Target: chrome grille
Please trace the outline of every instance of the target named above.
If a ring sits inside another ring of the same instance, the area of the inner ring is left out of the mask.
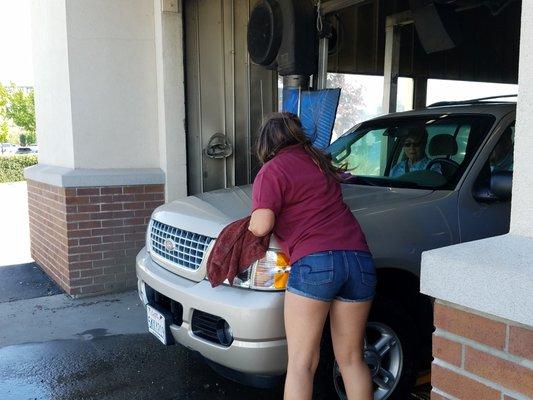
[[[150,242],[152,251],[159,256],[179,266],[194,270],[198,269],[200,265],[205,251],[210,243],[212,238],[183,230],[167,225],[153,219],[151,227]],[[171,243],[175,244],[172,250]]]

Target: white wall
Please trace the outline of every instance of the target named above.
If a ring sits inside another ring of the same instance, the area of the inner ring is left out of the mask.
[[[40,163],[70,168],[74,168],[74,155],[71,110],[70,82],[69,75],[65,0],[31,1],[32,27],[32,46],[34,70],[37,135],[39,146],[39,159]]]
[[[154,11],[153,2],[148,0],[67,0],[66,12],[67,18],[69,70],[71,89],[72,119],[74,135],[74,168],[148,168],[159,167],[158,143],[157,94],[154,31]]]
[[[532,168],[533,136],[532,132],[533,122],[533,1],[523,1],[522,6],[519,73],[519,91],[515,140],[513,190],[511,221],[511,233],[526,236],[533,237],[533,173]]]

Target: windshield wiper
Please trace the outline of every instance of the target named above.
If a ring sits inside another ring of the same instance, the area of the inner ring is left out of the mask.
[[[358,184],[367,186],[384,187],[406,188],[415,189],[419,189],[434,190],[434,188],[421,185],[415,182],[408,181],[404,181],[395,179],[379,178],[379,179],[369,177],[361,176],[353,176],[343,183],[350,184]]]

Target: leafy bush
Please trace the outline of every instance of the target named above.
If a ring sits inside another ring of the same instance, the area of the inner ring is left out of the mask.
[[[22,181],[24,180],[24,174],[23,172],[24,168],[37,164],[38,160],[36,155],[15,155],[11,156],[4,156],[0,157],[0,183]]]

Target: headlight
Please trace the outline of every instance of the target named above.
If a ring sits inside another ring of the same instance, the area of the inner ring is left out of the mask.
[[[288,280],[290,269],[290,262],[288,257],[280,251],[273,250],[269,250],[262,259],[255,262],[245,271],[237,276],[234,280],[233,285],[240,287],[258,290],[285,290]]]

